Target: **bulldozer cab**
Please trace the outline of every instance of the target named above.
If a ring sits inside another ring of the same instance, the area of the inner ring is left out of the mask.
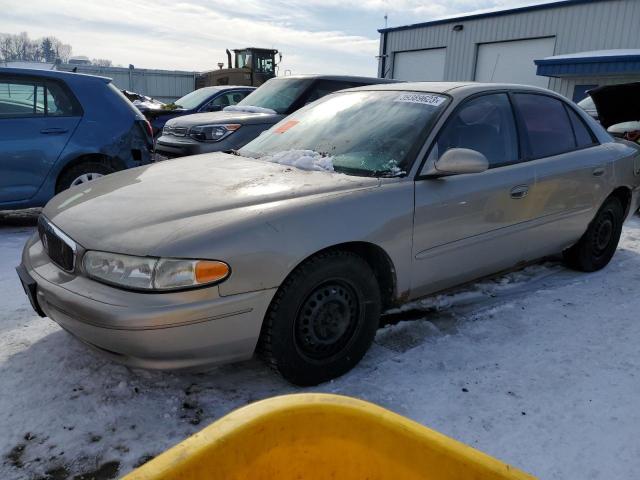
[[[278,50],[273,49],[251,48],[244,49],[234,49],[234,60],[232,66],[231,52],[227,49],[228,64],[228,68],[222,68],[203,73],[197,80],[197,88],[201,88],[206,86],[225,85],[259,86],[268,80],[276,76],[276,57]]]

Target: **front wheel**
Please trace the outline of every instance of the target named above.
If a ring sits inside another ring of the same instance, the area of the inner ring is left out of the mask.
[[[350,252],[336,251],[318,255],[300,266],[287,278],[276,294],[265,319],[259,344],[259,350],[268,362],[279,371],[282,376],[292,383],[303,386],[316,385],[344,374],[356,365],[370,347],[379,324],[381,302],[379,286],[372,270],[364,259]]]
[[[624,217],[624,209],[619,199],[615,197],[609,197],[604,203],[589,226],[586,232],[576,245],[564,252],[565,261],[572,268],[586,272],[592,272],[602,269],[609,263],[617,248],[621,234]]]

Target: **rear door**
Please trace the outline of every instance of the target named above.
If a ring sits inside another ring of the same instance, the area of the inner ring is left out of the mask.
[[[541,217],[530,233],[529,244],[535,257],[559,252],[579,239],[586,229],[607,192],[607,180],[613,173],[608,159],[613,154],[606,145],[600,145],[589,128],[571,106],[558,98],[542,94],[514,93],[513,100],[523,133],[523,144],[528,162],[535,166],[536,176],[536,188],[530,197],[541,211]]]
[[[0,202],[20,201],[29,199],[37,192],[71,136],[81,117],[81,109],[67,88],[61,83],[28,78],[0,76]]]
[[[418,297],[511,267],[528,258],[526,230],[538,213],[530,195],[535,191],[535,166],[521,160],[518,137],[513,110],[507,93],[493,93],[471,98],[453,112],[431,148],[426,166],[435,161],[446,151],[452,148],[466,148],[482,152],[489,161],[489,169],[483,173],[458,175],[438,178],[419,178],[415,184],[415,197],[412,296]]]

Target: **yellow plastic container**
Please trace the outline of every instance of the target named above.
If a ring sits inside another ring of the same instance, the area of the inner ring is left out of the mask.
[[[255,403],[230,413],[126,476],[124,480],[335,480],[434,480],[535,479],[529,475],[472,448],[378,406],[352,398],[323,394],[298,394],[273,398]]]

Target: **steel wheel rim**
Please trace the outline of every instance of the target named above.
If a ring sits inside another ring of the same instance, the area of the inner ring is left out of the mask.
[[[75,186],[83,184],[96,179],[104,176],[103,174],[95,172],[90,172],[81,175],[77,177],[71,182],[71,186]]]
[[[601,257],[606,251],[612,240],[615,227],[615,221],[613,215],[610,211],[607,211],[598,221],[595,227],[593,239],[593,252],[596,257]]]
[[[315,360],[324,360],[332,357],[342,351],[352,338],[357,327],[360,311],[358,297],[355,289],[345,281],[339,280],[330,280],[314,288],[301,305],[297,315],[294,330],[296,346],[300,353],[306,357]]]

